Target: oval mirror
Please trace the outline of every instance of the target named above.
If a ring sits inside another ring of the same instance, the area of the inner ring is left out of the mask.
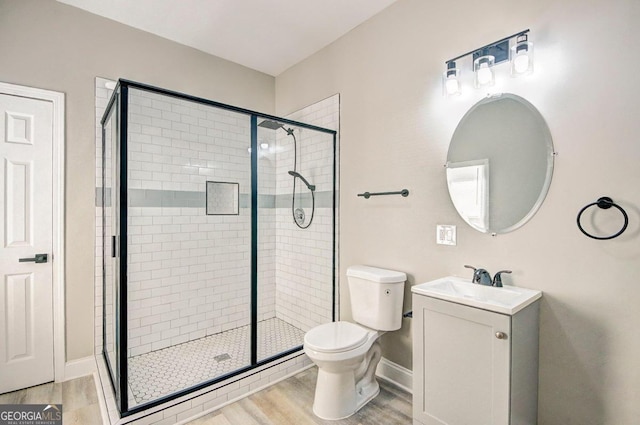
[[[533,216],[546,196],[552,178],[554,151],[550,132],[542,116],[534,106],[521,97],[511,94],[502,94],[485,98],[473,106],[462,118],[453,135],[449,148],[446,167],[447,182],[450,196],[456,209],[463,219],[475,229],[487,233],[507,233],[520,227]]]

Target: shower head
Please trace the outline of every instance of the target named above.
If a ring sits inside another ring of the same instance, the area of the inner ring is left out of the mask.
[[[276,130],[280,128],[284,128],[284,125],[278,122],[270,120],[264,120],[258,124],[258,126],[266,128],[273,130]]]
[[[258,124],[258,126],[273,130],[276,130],[281,128],[285,130],[287,133],[287,135],[293,135],[294,131],[292,128],[285,128],[283,124],[276,121],[270,120],[264,120]]]
[[[311,184],[301,175],[298,172],[294,171],[288,171],[289,172],[287,173],[295,178],[296,177],[302,180],[309,190],[313,192],[316,188],[316,186]]]

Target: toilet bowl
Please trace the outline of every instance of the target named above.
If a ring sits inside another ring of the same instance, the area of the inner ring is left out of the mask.
[[[326,420],[337,420],[351,416],[379,393],[379,386],[375,378],[376,368],[381,358],[381,349],[378,340],[386,331],[398,330],[401,326],[405,273],[365,266],[352,266],[347,269],[347,273],[353,317],[356,323],[341,321],[319,325],[306,333],[304,339],[304,351],[319,369],[313,407],[314,415]]]
[[[385,332],[376,331],[350,322],[332,322],[314,328],[305,335],[304,342],[304,351],[318,368],[318,375],[313,407],[314,414],[322,419],[333,420],[342,419],[350,416],[356,412],[379,393],[379,386],[375,378],[376,367],[381,357],[381,349],[377,339]]]

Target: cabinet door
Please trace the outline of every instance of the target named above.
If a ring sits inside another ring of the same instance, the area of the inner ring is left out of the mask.
[[[418,295],[413,295],[414,322],[414,420],[425,425],[509,425],[510,362],[510,339],[511,321],[509,316]],[[495,335],[499,332],[505,333],[505,338],[500,339]]]

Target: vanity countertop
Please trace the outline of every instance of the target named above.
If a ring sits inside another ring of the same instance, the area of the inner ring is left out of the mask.
[[[542,291],[512,286],[494,287],[471,283],[468,279],[453,276],[449,276],[413,286],[412,291],[413,293],[495,312],[509,315],[513,315],[542,297]]]

